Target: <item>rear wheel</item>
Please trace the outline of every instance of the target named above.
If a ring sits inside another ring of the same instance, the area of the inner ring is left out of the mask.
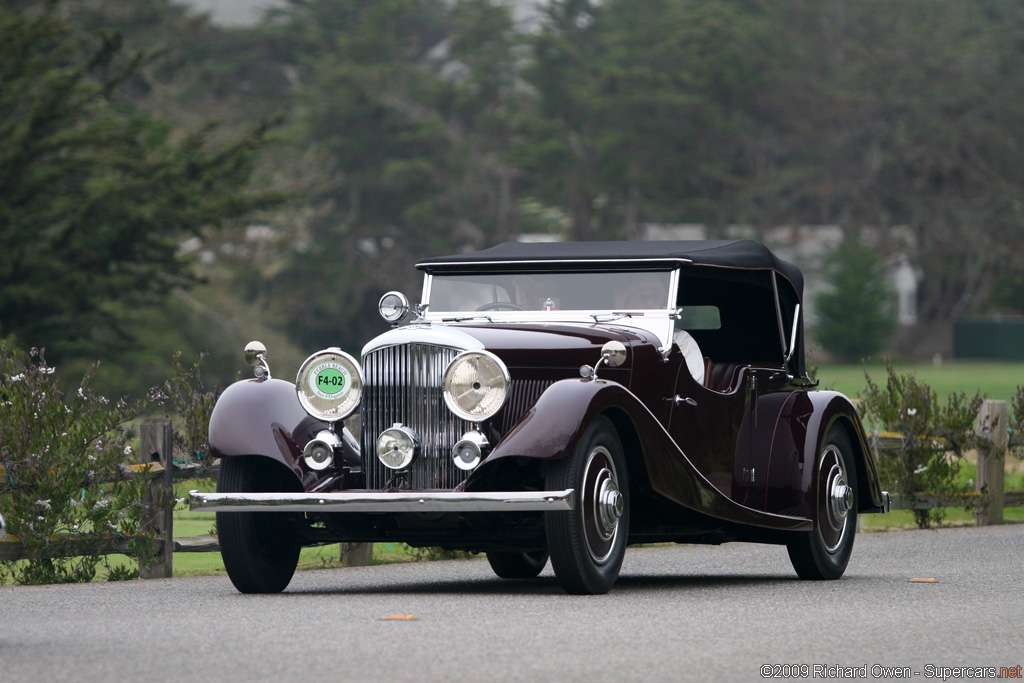
[[[293,513],[269,512],[218,512],[216,516],[218,536],[226,572],[234,585],[241,593],[277,593],[283,591],[290,581],[297,566],[301,545],[296,533]],[[274,461],[255,456],[225,458],[221,460],[217,491],[229,493],[252,492],[285,492],[298,490],[298,482],[291,473]]]
[[[629,482],[622,447],[616,431],[608,419],[602,416],[593,421],[570,456],[551,464],[546,483],[549,490],[576,489],[576,508],[568,512],[545,512],[546,533],[552,565],[559,582],[567,592],[575,594],[602,594],[608,592],[616,581],[624,556],[628,534],[629,514]]]
[[[542,550],[533,552],[487,552],[487,559],[493,571],[498,577],[508,579],[525,579],[534,578],[540,574],[548,560],[548,550]]]
[[[815,498],[815,530],[801,534],[787,545],[791,562],[798,575],[803,579],[818,580],[839,579],[845,571],[852,553],[857,523],[857,485],[852,446],[846,433],[841,427],[833,426],[827,434],[819,460]]]

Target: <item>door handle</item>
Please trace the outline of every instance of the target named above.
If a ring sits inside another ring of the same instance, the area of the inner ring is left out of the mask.
[[[691,406],[697,406],[697,402],[693,398],[687,397],[683,397],[676,395],[672,397],[666,397],[662,400],[672,401],[674,405],[680,405],[681,403],[685,403]]]

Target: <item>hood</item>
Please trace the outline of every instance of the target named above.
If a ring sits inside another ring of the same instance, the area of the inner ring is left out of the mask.
[[[659,341],[651,334],[641,329],[605,324],[598,325],[566,323],[509,323],[511,324],[463,325],[415,324],[394,329],[375,338],[363,347],[363,356],[383,347],[414,343],[436,345],[466,350],[486,349],[500,357],[510,368],[551,367],[577,368],[582,364],[594,364],[599,360],[601,347],[608,341],[619,341],[629,348],[644,344],[658,347]]]

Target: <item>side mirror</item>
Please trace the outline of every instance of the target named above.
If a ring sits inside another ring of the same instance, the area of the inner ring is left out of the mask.
[[[609,341],[603,345],[601,352],[602,358],[605,364],[611,367],[619,367],[625,362],[627,354],[627,349],[621,342],[615,341]]]
[[[246,362],[254,368],[254,376],[260,379],[266,379],[270,378],[270,370],[267,361],[267,350],[264,344],[258,341],[252,341],[246,345],[244,353]]]
[[[262,360],[267,357],[267,350],[264,344],[258,341],[251,341],[246,345],[244,353],[247,364],[254,367],[260,364]]]
[[[609,341],[603,345],[601,352],[601,358],[595,366],[584,365],[580,369],[581,376],[586,380],[590,380],[597,379],[597,370],[601,367],[602,363],[610,367],[619,367],[625,362],[627,355],[627,349],[621,342],[615,341]]]

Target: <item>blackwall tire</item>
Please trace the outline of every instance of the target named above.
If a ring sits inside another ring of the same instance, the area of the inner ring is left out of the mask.
[[[840,427],[834,425],[829,431],[819,454],[815,495],[815,527],[812,531],[800,534],[787,544],[790,558],[796,572],[803,580],[827,580],[838,579],[843,575],[851,557],[857,526],[857,478],[852,446],[846,432]]]
[[[227,574],[237,590],[243,593],[279,593],[287,587],[297,566],[301,544],[296,534],[296,526],[288,521],[295,518],[292,513],[268,512],[217,512],[216,517],[219,542]],[[262,457],[247,456],[243,457],[228,457],[221,460],[217,491],[227,493],[289,491],[298,490],[298,481],[279,464]]]
[[[532,552],[505,552],[495,551],[486,553],[489,564],[496,575],[501,578],[508,579],[529,579],[537,577],[548,562],[548,554],[546,550]]]
[[[550,465],[545,486],[550,490],[573,488],[576,492],[576,508],[568,512],[545,512],[545,523],[551,563],[560,584],[566,592],[573,594],[603,594],[611,589],[618,577],[627,544],[629,521],[629,480],[621,443],[613,425],[602,415],[589,424],[573,454]]]

